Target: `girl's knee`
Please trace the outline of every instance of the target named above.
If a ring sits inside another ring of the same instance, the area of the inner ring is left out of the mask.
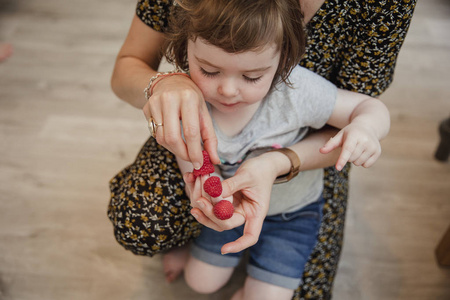
[[[233,296],[232,300],[239,300],[243,299],[248,300],[268,300],[275,299],[280,300],[284,299],[288,300],[292,299],[293,293],[294,295],[294,290],[289,289],[268,283],[258,280],[248,276],[243,287]]]
[[[191,289],[197,293],[202,294],[211,294],[219,290],[222,286],[223,285],[214,285],[210,283],[206,283],[196,279],[195,276],[191,276],[185,273],[185,279],[187,284]]]
[[[190,256],[184,272],[186,282],[191,289],[198,293],[203,294],[210,294],[216,292],[226,284],[231,276],[234,268],[224,268],[215,266],[205,263]]]

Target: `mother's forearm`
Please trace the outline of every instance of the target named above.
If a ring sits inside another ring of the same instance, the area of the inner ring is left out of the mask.
[[[127,102],[137,108],[142,109],[147,100],[146,100],[143,92],[148,83],[150,78],[156,74],[156,71],[151,69],[145,62],[133,57],[130,56],[126,57],[118,57],[111,80],[111,86],[114,93],[121,99]]]
[[[166,37],[161,33],[154,30],[147,25],[135,15],[126,38],[118,54],[111,80],[111,85],[114,92],[119,98],[138,108],[142,109],[147,101],[144,96],[143,90],[147,85],[151,77],[155,75],[160,63],[161,57],[161,48]]]

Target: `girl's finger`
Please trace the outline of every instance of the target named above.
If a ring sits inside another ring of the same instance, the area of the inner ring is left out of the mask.
[[[192,187],[190,198],[192,208],[193,207],[198,207],[199,205],[198,198],[199,200],[202,196],[202,194],[201,183],[200,178],[196,178]]]
[[[365,161],[362,165],[363,167],[368,168],[372,166],[376,162],[380,155],[380,153],[376,153],[374,154]]]
[[[191,212],[196,218],[200,223],[214,230],[219,231],[228,230],[237,227],[241,225],[245,222],[245,218],[241,213],[235,212],[231,218],[226,220],[221,220],[216,217],[213,212],[213,206],[207,199],[203,198],[199,198],[196,202],[196,208],[191,210]]]
[[[192,174],[188,172],[184,174],[183,175],[183,179],[185,183],[185,189],[187,190],[187,194],[190,195],[192,190],[193,185],[193,181],[191,179],[190,174]]]
[[[356,146],[356,141],[348,139],[343,144],[341,153],[336,164],[336,170],[341,171],[345,165],[349,160]]]
[[[361,144],[357,143],[353,151],[350,156],[350,157],[348,161],[353,163],[361,157],[361,156],[365,151],[365,149]]]
[[[222,229],[221,229],[219,225],[214,222],[205,215],[201,209],[197,208],[193,208],[192,210],[191,208],[191,213],[198,222],[203,225],[214,230],[220,232],[224,230]]]
[[[373,154],[373,152],[369,151],[364,151],[360,156],[353,161],[353,164],[356,166],[360,166],[364,164]]]
[[[320,148],[320,152],[324,154],[325,154],[329,153],[335,149],[340,147],[342,144],[343,135],[343,131],[341,130],[333,137],[328,140],[322,148]]]

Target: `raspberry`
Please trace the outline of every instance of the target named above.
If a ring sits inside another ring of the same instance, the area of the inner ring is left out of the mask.
[[[214,213],[217,218],[221,220],[225,220],[231,218],[234,212],[234,208],[231,202],[230,202],[226,200],[221,200],[216,204],[214,205],[213,210]]]
[[[209,155],[205,150],[202,151],[203,155],[203,164],[201,168],[197,170],[195,168],[193,172],[193,173],[195,177],[199,177],[198,176],[210,174],[214,172],[214,165],[211,163]]]
[[[211,196],[212,197],[219,197],[222,193],[222,185],[219,177],[217,176],[211,176],[213,177],[209,177],[204,183],[203,187],[205,192]]]

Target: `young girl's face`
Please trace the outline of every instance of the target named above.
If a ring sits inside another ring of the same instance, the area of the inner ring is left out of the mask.
[[[268,92],[270,88],[279,63],[280,55],[273,44],[257,52],[251,51],[240,53],[229,53],[217,47],[206,43],[201,39],[197,37],[196,41],[189,41],[188,46],[188,57],[190,73],[192,79],[202,91],[206,101],[210,103],[217,110],[223,113],[230,113],[240,109],[244,109],[260,102]]]

